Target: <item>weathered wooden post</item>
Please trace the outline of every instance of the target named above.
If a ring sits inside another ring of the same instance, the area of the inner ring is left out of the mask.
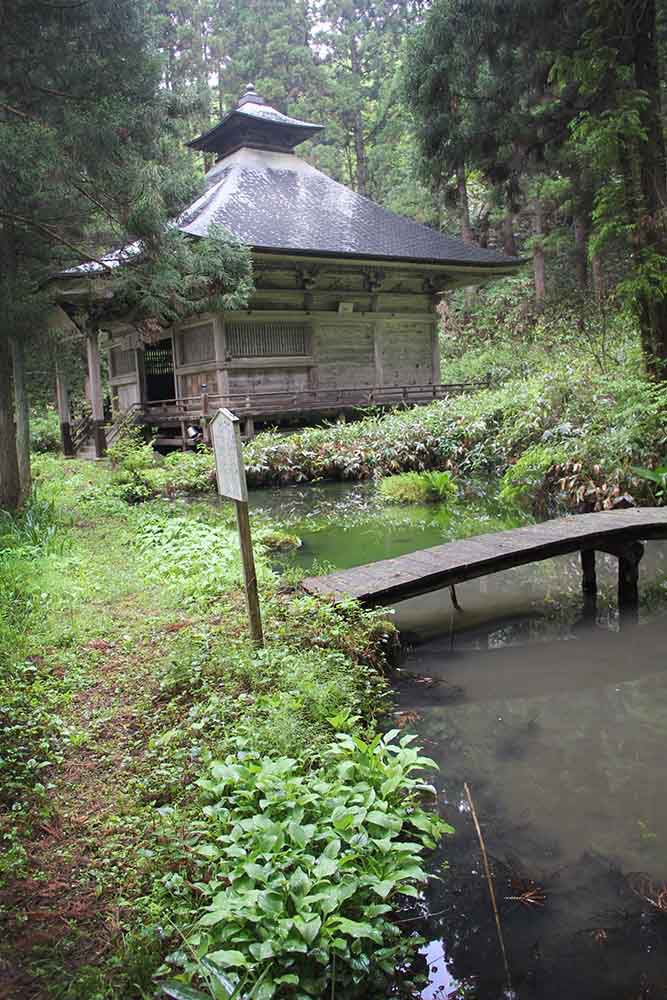
[[[56,364],[56,378],[57,398],[62,446],[64,457],[73,457],[75,455],[71,431],[71,418],[67,385],[63,375]]]
[[[244,576],[246,600],[252,641],[259,647],[264,645],[259,599],[248,509],[247,485],[243,459],[239,420],[229,409],[219,409],[210,426],[216,465],[218,491],[220,495],[233,500],[235,504]]]
[[[101,379],[101,370],[99,344],[99,333],[98,329],[88,332],[86,340],[90,396],[93,424],[95,453],[97,458],[103,457],[106,453],[106,439],[104,425],[103,397]]]
[[[580,551],[582,572],[583,610],[581,624],[586,626],[595,625],[597,618],[597,587],[596,564],[596,552],[592,549]]]
[[[618,560],[618,594],[619,620],[623,623],[636,623],[638,619],[639,600],[638,591],[639,564],[644,554],[644,547],[642,543],[635,541],[621,547],[617,550]]]
[[[582,588],[585,595],[593,596],[597,594],[596,559],[595,549],[581,550],[582,578]]]
[[[209,405],[208,384],[201,384],[201,418],[200,422],[203,441],[208,444],[210,441],[209,418]]]

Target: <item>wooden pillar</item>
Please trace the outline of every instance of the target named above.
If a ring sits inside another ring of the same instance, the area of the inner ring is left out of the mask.
[[[619,620],[623,623],[636,623],[638,619],[639,598],[638,593],[639,564],[644,553],[644,546],[639,542],[632,542],[618,549],[618,592]]]
[[[441,360],[440,353],[439,330],[439,323],[434,322],[432,332],[432,378],[433,384],[437,385],[441,384]]]
[[[208,385],[204,383],[201,387],[201,418],[200,422],[202,433],[202,438],[205,443],[210,443],[209,422],[209,404]]]
[[[254,419],[251,415],[244,418],[244,436],[248,439],[252,439],[255,435],[255,430]]]
[[[226,335],[223,318],[217,315],[214,320],[214,336],[216,368],[217,393],[225,399],[229,394],[229,373],[227,365]]]
[[[383,342],[384,325],[379,320],[375,320],[373,324],[373,338],[374,358],[375,380],[375,387],[381,387],[384,385],[383,356],[382,348]]]
[[[597,619],[597,591],[596,558],[595,550],[582,550],[581,553],[583,602],[583,611],[581,625],[587,627],[594,625]]]
[[[104,420],[100,357],[99,350],[99,334],[97,330],[87,333],[87,351],[88,371],[91,401],[95,453],[97,458],[103,457],[106,453],[106,439],[104,427]]]
[[[74,450],[71,431],[71,416],[69,402],[69,397],[66,383],[62,373],[56,364],[56,377],[57,399],[59,417],[62,448],[65,457],[74,457]]]

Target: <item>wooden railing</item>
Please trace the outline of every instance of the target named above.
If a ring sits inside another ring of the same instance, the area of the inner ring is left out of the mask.
[[[333,389],[308,389],[291,392],[284,390],[246,394],[212,394],[154,401],[144,404],[134,404],[147,422],[156,423],[193,419],[224,406],[239,415],[256,417],[297,413],[303,411],[336,411],[360,408],[425,404],[452,394],[489,386],[487,381],[432,385],[390,386],[362,388],[358,387],[337,387]]]
[[[90,415],[84,415],[75,421],[71,426],[71,435],[72,445],[75,455],[84,446],[91,436],[93,429],[93,423]]]
[[[107,427],[106,432],[106,438],[107,446],[112,445],[124,429],[144,417],[144,404],[134,403],[129,409],[118,416],[112,425]]]

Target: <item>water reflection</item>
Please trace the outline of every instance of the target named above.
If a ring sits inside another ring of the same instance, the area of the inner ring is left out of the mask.
[[[484,591],[471,587],[460,595],[464,615],[448,612],[455,626],[449,634],[417,642],[407,658],[399,686],[399,709],[442,767],[437,783],[439,808],[457,832],[433,861],[433,871],[448,860],[450,869],[442,882],[433,882],[427,893],[431,917],[420,922],[422,934],[442,947],[443,959],[430,974],[431,984],[424,997],[463,996],[484,999],[503,996],[505,978],[473,827],[460,805],[464,780],[471,785],[493,865],[514,987],[523,1000],[667,997],[667,918],[654,905],[667,877],[667,799],[664,793],[664,764],[667,741],[667,628],[664,611],[665,543],[650,544],[643,570],[641,625],[620,634],[616,629],[612,563],[603,565],[605,581],[596,622],[582,620],[577,564],[565,560],[523,569],[517,580],[504,573],[490,579]],[[398,620],[425,623],[424,607],[408,613],[399,608]]]
[[[650,1000],[667,997],[667,913],[667,884],[667,799],[664,776],[667,735],[667,543],[649,542],[640,572],[640,625],[619,632],[616,605],[616,560],[598,556],[599,599],[596,609],[583,603],[579,558],[563,557],[464,584],[457,588],[460,613],[445,590],[398,605],[395,617],[408,645],[398,684],[398,724],[418,733],[429,754],[439,762],[438,807],[457,831],[430,862],[434,876],[422,904],[406,919],[430,942],[419,960],[430,981],[422,999],[467,998],[498,1000],[506,995],[506,981],[476,837],[463,794],[463,782],[470,784],[491,859],[514,988],[520,1000]],[[305,540],[297,560],[307,569],[323,564],[345,567],[441,543],[452,538],[513,526],[501,512],[477,502],[451,514],[428,508],[387,508],[376,503],[372,487],[337,486],[263,494],[254,503],[289,523]]]

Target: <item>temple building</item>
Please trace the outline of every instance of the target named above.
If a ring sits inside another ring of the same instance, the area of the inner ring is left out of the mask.
[[[249,436],[257,423],[273,423],[311,415],[345,414],[361,407],[422,403],[448,394],[441,382],[436,307],[441,293],[458,286],[478,284],[517,272],[521,261],[440,233],[389,211],[320,172],[295,153],[296,146],[318,133],[323,126],[289,117],[270,106],[249,86],[237,106],[216,126],[187,145],[216,158],[205,179],[205,192],[178,218],[176,225],[193,239],[206,236],[212,224],[220,224],[252,249],[255,289],[246,308],[220,315],[199,315],[151,338],[119,320],[101,326],[109,354],[109,375],[115,426],[105,426],[100,379],[99,328],[88,330],[89,385],[93,417],[89,430],[97,454],[103,453],[106,439],[127,418],[157,427],[159,444],[187,444],[187,427],[221,405],[239,413]],[[73,269],[58,277],[57,298],[70,312],[106,294],[98,265],[92,263]],[[107,264],[123,266],[122,253],[104,258]],[[61,408],[61,422],[69,421],[66,405]]]

